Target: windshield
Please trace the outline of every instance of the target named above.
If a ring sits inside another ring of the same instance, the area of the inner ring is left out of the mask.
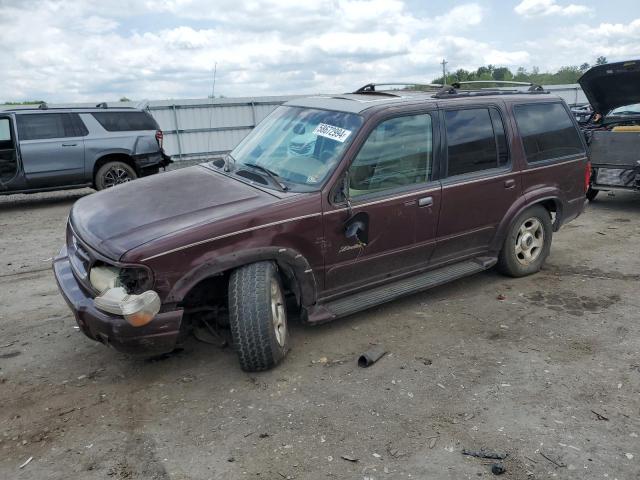
[[[308,191],[316,189],[336,166],[345,150],[362,124],[362,119],[359,115],[343,112],[321,110],[299,107],[280,106],[253,130],[230,154],[230,162],[237,172],[245,169],[265,179],[265,184],[295,191]]]
[[[607,116],[632,115],[640,115],[640,104],[632,104],[625,106],[616,108],[610,112]]]

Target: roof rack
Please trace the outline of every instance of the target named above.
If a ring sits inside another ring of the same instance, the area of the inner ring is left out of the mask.
[[[398,96],[395,94],[387,91],[381,90],[377,90],[377,87],[391,87],[395,86],[416,87],[426,87],[434,89],[441,89],[445,86],[441,84],[424,84],[409,82],[393,82],[389,83],[370,83],[363,86],[356,90],[353,94],[367,94],[374,93],[379,95]],[[397,89],[400,90],[410,90],[406,88],[404,89]]]
[[[460,81],[452,83],[452,87],[456,89],[460,89],[462,85],[466,85],[483,84],[489,83],[501,85],[510,85],[527,86],[529,87],[528,92],[537,92],[544,91],[543,87],[537,84],[530,82],[509,81],[499,80],[475,80],[473,81]]]
[[[428,91],[427,89],[436,90],[432,97],[437,99],[476,96],[526,94],[548,94],[549,92],[540,85],[528,82],[489,80],[477,80],[475,81],[463,81],[455,82],[450,85],[442,84],[423,84],[408,82],[378,83],[370,83],[365,85],[354,92],[354,94],[375,94],[396,97],[401,96],[401,90],[409,90]],[[528,87],[528,90],[514,89],[489,88],[467,89],[462,90],[462,87],[467,85],[488,84],[523,86]],[[397,89],[398,93],[382,90],[378,90],[378,87],[389,87],[394,86],[417,87],[412,89],[411,88]]]
[[[44,103],[38,106],[18,108],[14,108],[2,110],[3,111],[15,112],[20,111],[47,110],[86,110],[107,109],[130,110],[136,110],[139,108],[133,107],[128,107],[114,106],[110,107],[104,102],[99,104],[94,107],[89,107],[85,106],[81,107],[77,106],[59,107],[51,107]]]

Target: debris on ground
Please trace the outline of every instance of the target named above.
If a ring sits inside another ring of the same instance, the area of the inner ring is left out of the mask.
[[[373,347],[361,355],[358,360],[358,367],[365,368],[370,366],[375,363],[387,353],[383,346],[378,345]]]
[[[559,458],[555,459],[541,451],[540,450],[539,454],[548,461],[556,466],[556,467],[561,468],[567,467],[567,465],[562,462]]]
[[[261,433],[260,435],[259,433],[259,438],[268,438],[270,436],[269,433]]]
[[[432,360],[428,358],[424,357],[415,357],[416,360],[421,362],[422,363],[426,366],[432,365]]]
[[[428,449],[433,449],[435,446],[437,442],[438,438],[439,437],[435,436],[430,439],[428,447],[430,448]]]
[[[597,419],[597,420],[608,421],[609,421],[609,418],[599,413],[594,410],[591,410],[591,412],[595,414]]]
[[[476,451],[468,450],[463,448],[462,453],[464,455],[471,456],[481,458],[502,460],[506,458],[508,454],[507,453],[490,451],[483,449]]]
[[[496,298],[500,301],[504,301],[506,298],[506,296],[502,294],[498,294]]]
[[[26,466],[33,460],[33,456],[30,456],[25,462],[18,467],[20,469],[22,469]]]
[[[495,475],[499,475],[504,474],[506,470],[503,463],[493,463],[491,467],[491,472]]]
[[[354,462],[354,463],[359,461],[359,459],[348,455],[341,455],[341,458],[345,460],[350,462]]]

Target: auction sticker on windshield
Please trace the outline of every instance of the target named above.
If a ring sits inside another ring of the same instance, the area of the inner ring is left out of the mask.
[[[325,137],[343,143],[349,136],[352,132],[348,130],[338,127],[322,123],[320,123],[313,132],[314,135],[319,136]]]

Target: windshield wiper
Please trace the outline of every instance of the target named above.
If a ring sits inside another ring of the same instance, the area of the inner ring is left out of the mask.
[[[281,190],[286,192],[288,189],[288,187],[278,179],[278,175],[270,170],[260,165],[252,163],[243,163],[243,165],[257,169],[263,172],[268,175],[268,176]]]

